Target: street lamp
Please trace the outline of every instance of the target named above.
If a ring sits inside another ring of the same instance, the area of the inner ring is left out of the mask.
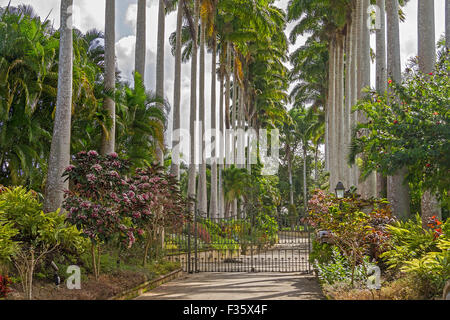
[[[338,183],[335,189],[336,197],[340,199],[343,198],[344,198],[345,190],[345,188],[342,182],[338,182]]]

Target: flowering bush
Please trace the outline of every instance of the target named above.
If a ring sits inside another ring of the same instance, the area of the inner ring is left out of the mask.
[[[73,186],[70,191],[66,191],[66,198],[63,205],[64,209],[68,211],[67,219],[78,227],[92,242],[92,255],[94,272],[98,278],[99,259],[96,266],[95,247],[118,236],[130,247],[134,244],[139,237],[147,235],[147,243],[145,253],[146,258],[151,241],[164,226],[172,226],[183,222],[185,203],[175,178],[164,173],[163,168],[157,167],[151,167],[144,169],[137,169],[135,174],[128,178],[124,177],[129,171],[129,162],[122,159],[115,153],[103,156],[94,151],[78,153],[74,158],[72,165],[66,169],[65,175],[69,178]]]
[[[9,287],[12,282],[7,276],[4,276],[0,275],[0,299],[6,298],[8,294],[10,291]]]
[[[157,165],[143,169],[137,169],[135,175],[130,180],[130,185],[129,192],[122,194],[123,214],[127,216],[133,223],[136,227],[139,235],[146,235],[147,239],[144,254],[143,264],[146,264],[149,248],[151,244],[158,236],[162,236],[163,232],[163,228],[169,227],[175,229],[179,228],[189,218],[186,214],[186,202],[180,190],[179,184],[174,176],[165,173],[163,167]]]
[[[378,259],[379,255],[386,250],[388,246],[389,236],[387,226],[395,222],[395,219],[387,202],[383,200],[365,200],[354,197],[339,199],[332,194],[327,193],[321,190],[316,190],[309,202],[309,214],[306,220],[314,229],[331,231],[331,240],[340,247],[342,251],[348,255],[352,255],[354,250],[361,251],[361,257],[366,254],[373,258]]]
[[[432,217],[428,219],[430,220],[427,222],[427,226],[434,232],[434,238],[436,239],[442,235],[443,235],[442,222],[435,216]]]
[[[409,70],[403,83],[397,83],[390,81],[388,94],[382,96],[373,90],[370,99],[359,102],[355,109],[365,113],[370,121],[358,124],[353,135],[352,149],[349,160],[355,162],[358,155],[363,153],[361,173],[365,178],[373,171],[379,172],[386,176],[392,175],[400,168],[408,168],[407,180],[425,190],[440,192],[444,199],[448,198],[447,191],[450,184],[450,132],[449,128],[450,82],[450,54],[442,52],[433,73],[423,74],[418,70],[416,62]],[[366,135],[358,135],[358,131],[364,131]]]
[[[66,192],[66,198],[63,204],[63,208],[67,211],[67,219],[73,224],[83,231],[83,234],[91,240],[93,244],[100,242],[108,242],[115,234],[121,234],[130,247],[134,242],[133,228],[125,222],[121,214],[121,201],[129,201],[126,195],[129,188],[129,183],[122,176],[128,171],[129,165],[126,161],[118,158],[117,154],[113,153],[106,156],[101,156],[95,151],[88,152],[81,152],[76,155],[73,160],[73,164],[66,169],[65,174],[70,180],[72,184],[71,190]]]

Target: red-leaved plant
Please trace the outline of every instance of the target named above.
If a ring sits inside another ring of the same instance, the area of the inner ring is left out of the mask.
[[[7,296],[11,291],[9,287],[12,283],[8,276],[4,276],[0,275],[0,299],[8,298],[7,297]]]

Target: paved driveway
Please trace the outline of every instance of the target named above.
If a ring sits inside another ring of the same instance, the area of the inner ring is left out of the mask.
[[[316,279],[312,276],[300,274],[264,273],[200,273],[196,274],[188,275],[182,278],[161,286],[137,298],[137,300],[253,300],[315,300],[324,299],[321,293],[320,287]]]

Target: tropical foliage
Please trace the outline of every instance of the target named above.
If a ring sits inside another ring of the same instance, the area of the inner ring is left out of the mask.
[[[450,92],[449,84],[450,59],[448,54],[442,53],[434,72],[427,74],[421,73],[414,63],[410,68],[403,83],[395,83],[389,79],[390,92],[385,95],[380,95],[375,92],[371,94],[370,100],[363,101],[357,106],[356,110],[364,111],[372,121],[363,124],[359,124],[355,130],[351,158],[353,162],[357,154],[364,153],[362,165],[362,174],[366,176],[375,170],[389,176],[400,168],[407,167],[408,171],[407,180],[417,186],[438,192],[446,199],[449,184],[450,184],[448,172],[449,168],[450,141],[449,112],[448,108]],[[361,131],[368,132],[363,136],[356,134]]]

